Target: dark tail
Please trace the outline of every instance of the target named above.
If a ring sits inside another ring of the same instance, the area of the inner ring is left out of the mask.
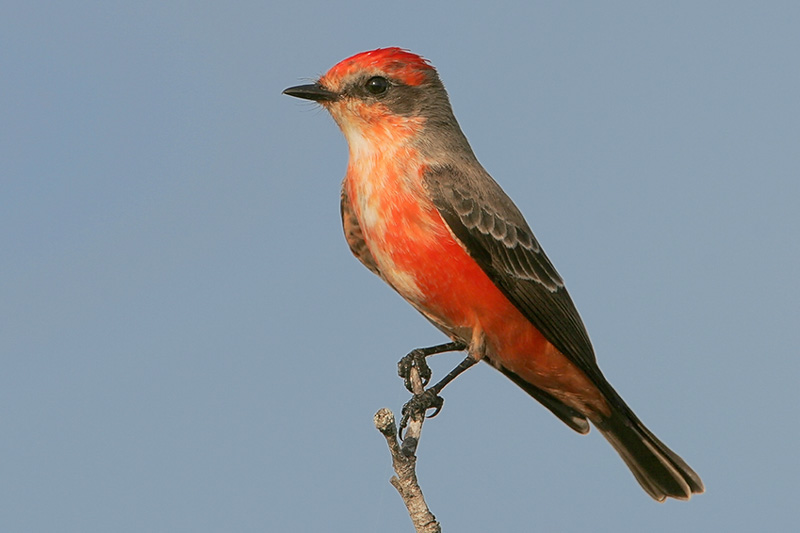
[[[600,374],[599,387],[604,395],[611,410],[611,415],[606,417],[598,414],[588,415],[592,422],[620,455],[644,490],[657,501],[664,501],[668,496],[686,501],[695,493],[701,493],[705,490],[701,479],[679,456],[672,451],[647,429],[608,382]],[[546,407],[570,427],[581,434],[589,433],[589,425],[586,415],[565,404],[541,389],[535,387],[507,369],[498,366],[500,371]]]
[[[612,406],[611,416],[593,420],[594,424],[619,454],[640,484],[649,495],[659,501],[663,501],[668,497],[684,500],[688,500],[693,493],[701,493],[705,490],[701,479],[682,459],[659,440],[654,434],[650,432],[617,395],[618,407]]]

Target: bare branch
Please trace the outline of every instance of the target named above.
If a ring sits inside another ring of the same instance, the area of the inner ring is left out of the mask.
[[[400,494],[408,510],[411,519],[417,533],[441,533],[441,527],[427,506],[416,476],[416,459],[415,452],[420,438],[424,415],[411,415],[403,444],[398,443],[396,425],[393,413],[388,408],[382,408],[375,414],[374,419],[375,427],[385,436],[392,458],[392,462],[396,475],[391,478],[390,482]],[[421,394],[424,389],[417,369],[412,367],[410,375],[414,394]]]

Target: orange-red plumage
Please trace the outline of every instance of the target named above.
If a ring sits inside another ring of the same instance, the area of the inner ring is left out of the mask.
[[[488,360],[576,431],[588,432],[587,419],[596,425],[618,452],[644,489],[657,501],[670,497],[684,499],[704,490],[700,477],[641,423],[600,372],[586,331],[561,279],[539,245],[518,209],[477,161],[453,115],[447,96],[434,68],[421,57],[396,47],[360,53],[335,65],[316,84],[287,89],[287,94],[319,101],[329,111],[348,139],[350,157],[342,191],[343,225],[352,252],[455,342],[467,345],[471,358]]]
[[[343,185],[353,205],[371,252],[380,265],[382,274],[392,286],[432,321],[447,328],[481,332],[485,337],[487,351],[492,360],[579,410],[608,413],[608,407],[597,389],[582,372],[552,345],[520,312],[497,287],[453,236],[435,207],[427,198],[422,181],[425,165],[409,163],[421,161],[419,154],[407,149],[400,155],[390,149],[365,158],[352,158]],[[387,146],[398,143],[396,139],[382,139],[384,133],[379,125],[367,135]]]
[[[360,53],[343,60],[333,67],[323,76],[322,80],[334,87],[341,80],[345,79],[355,73],[367,73],[371,71],[379,71],[391,74],[404,83],[415,86],[420,84],[424,79],[423,71],[434,69],[424,58],[397,47],[389,47]]]

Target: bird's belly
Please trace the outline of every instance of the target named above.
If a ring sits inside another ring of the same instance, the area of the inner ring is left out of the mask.
[[[399,162],[415,161],[415,154],[410,151],[399,155],[387,152],[373,154],[369,157],[351,160],[344,186],[351,201],[366,244],[383,279],[419,311],[454,339],[468,344],[476,357],[487,356],[491,363],[504,368],[582,412],[601,409],[606,405],[598,390],[580,369],[550,343],[534,325],[500,290],[454,236],[429,198],[422,183],[424,166],[403,166]]]
[[[484,353],[492,364],[501,366],[583,412],[605,408],[605,403],[594,385],[569,359],[559,352],[501,291],[452,234],[434,206],[425,206],[415,202],[411,205],[397,206],[395,201],[390,224],[381,224],[379,228],[368,228],[365,232],[367,243],[385,280],[410,303],[453,339],[473,346],[478,338],[483,344]]]

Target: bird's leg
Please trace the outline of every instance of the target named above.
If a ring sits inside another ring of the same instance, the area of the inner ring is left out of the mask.
[[[425,359],[431,355],[453,351],[461,351],[466,349],[467,345],[460,342],[450,342],[426,348],[418,348],[413,350],[401,359],[398,363],[398,374],[404,381],[405,386],[410,392],[414,392],[410,379],[410,373],[412,368],[416,367],[422,381],[423,388],[429,383],[432,373]]]
[[[427,418],[431,418],[437,415],[440,411],[443,405],[444,401],[439,395],[442,389],[459,375],[479,361],[472,353],[469,353],[466,358],[440,381],[420,394],[415,394],[403,407],[399,430],[401,436],[411,416],[415,414],[420,414],[424,415],[427,410],[431,408],[435,409],[434,413]]]

